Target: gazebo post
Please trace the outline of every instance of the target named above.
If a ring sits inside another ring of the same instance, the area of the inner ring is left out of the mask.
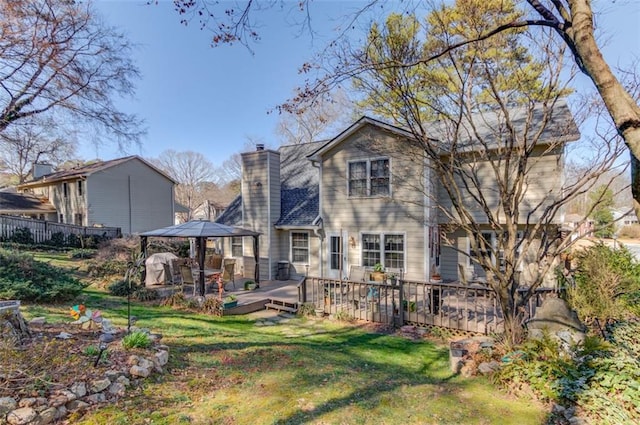
[[[196,239],[197,243],[198,260],[199,274],[199,292],[200,296],[205,297],[205,265],[206,243],[206,238],[202,237],[199,237]]]

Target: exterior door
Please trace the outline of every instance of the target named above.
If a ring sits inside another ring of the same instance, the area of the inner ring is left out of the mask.
[[[329,233],[328,236],[327,277],[333,279],[339,279],[341,270],[343,275],[346,273],[345,268],[345,248],[343,245],[343,237],[338,233]]]

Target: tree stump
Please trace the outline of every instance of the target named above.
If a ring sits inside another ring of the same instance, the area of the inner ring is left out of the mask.
[[[20,303],[19,301],[0,301],[0,345],[16,346],[21,344],[24,338],[27,338],[31,336],[28,326],[19,309]]]

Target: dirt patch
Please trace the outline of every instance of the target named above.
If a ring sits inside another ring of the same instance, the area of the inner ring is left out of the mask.
[[[18,347],[0,347],[0,397],[45,397],[54,390],[68,387],[75,382],[102,379],[108,370],[127,371],[127,360],[131,354],[140,354],[133,350],[125,350],[120,342],[124,332],[115,335],[116,339],[108,344],[97,365],[95,364],[99,354],[99,330],[85,330],[76,325],[52,324],[30,326],[31,336],[23,340]],[[68,335],[68,340],[58,337],[64,333]]]

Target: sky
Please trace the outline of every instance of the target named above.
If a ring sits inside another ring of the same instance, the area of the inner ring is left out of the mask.
[[[275,130],[279,117],[273,108],[287,99],[304,79],[298,72],[300,65],[311,59],[314,52],[325,46],[341,23],[340,17],[360,3],[335,0],[315,0],[311,3],[314,37],[291,23],[302,18],[295,8],[296,1],[284,0],[284,7],[255,14],[262,40],[251,45],[253,52],[240,45],[211,48],[209,34],[194,22],[185,27],[170,0],[160,0],[157,4],[147,5],[145,0],[97,0],[94,4],[105,20],[125,34],[136,46],[134,60],[143,77],[137,81],[135,98],[115,102],[123,111],[136,114],[144,120],[147,131],[142,147],[128,152],[153,159],[167,149],[200,152],[218,168],[232,154],[243,151],[248,139],[275,147],[281,144]],[[640,0],[593,0],[594,8],[606,7],[606,12],[598,20],[598,24],[606,33],[609,43],[602,51],[611,65],[628,65],[634,57],[640,59]],[[111,145],[96,148],[85,142],[78,153],[82,159],[111,159],[124,155]],[[591,83],[583,76],[577,83],[586,87]]]

